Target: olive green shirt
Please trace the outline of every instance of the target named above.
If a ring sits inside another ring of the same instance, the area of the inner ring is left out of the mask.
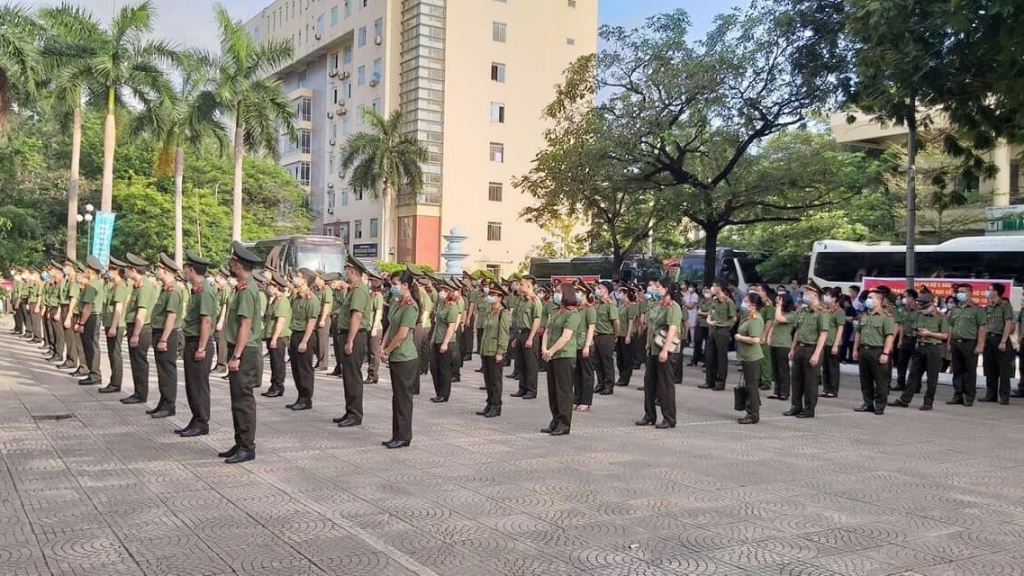
[[[334,290],[332,288],[332,306],[331,315],[333,322],[337,323],[337,319],[340,312],[344,306],[344,303],[348,292],[347,288],[341,288]]]
[[[738,327],[737,334],[748,337],[757,338],[764,338],[765,322],[759,315],[753,318],[744,319]],[[740,360],[745,361],[758,361],[763,359],[764,355],[760,344],[749,344],[736,340],[737,355]]]
[[[159,286],[148,277],[144,277],[138,285],[133,289],[125,309],[125,321],[134,323],[139,309],[147,310],[144,315],[144,326],[150,324],[150,316],[159,294]]]
[[[915,329],[924,329],[934,333],[943,333],[947,332],[948,326],[946,317],[935,314],[929,316],[918,312]],[[944,341],[934,338],[918,337],[917,343],[920,345],[940,344]]]
[[[597,314],[595,306],[587,306],[578,310],[580,317],[580,325],[578,330],[575,334],[576,338],[576,346],[579,351],[585,347],[587,335],[590,327],[596,325],[597,319]]]
[[[614,322],[620,320],[619,311],[615,304],[602,302],[594,306],[596,313],[596,334],[601,335],[615,335]]]
[[[987,334],[995,334],[1000,335],[1004,334],[1005,321],[1013,321],[1013,312],[1012,307],[1009,302],[1005,301],[998,305],[989,305],[985,307],[986,317]]]
[[[43,306],[46,308],[52,308],[58,306],[58,295],[59,285],[51,280],[45,284],[43,294]]]
[[[954,339],[971,340],[976,340],[978,336],[978,331],[980,327],[986,325],[987,321],[986,313],[984,309],[973,304],[967,305],[966,303],[955,307],[949,317],[949,324],[952,328],[952,336]]]
[[[722,301],[715,299],[711,305],[710,312],[711,310],[710,318],[715,324],[714,328],[731,328],[737,316],[737,309],[735,304],[732,300]]]
[[[103,314],[106,300],[104,280],[98,278],[88,285],[84,291],[81,299],[83,304],[92,304],[91,314]]]
[[[806,307],[797,312],[793,323],[794,327],[794,336],[798,344],[815,345],[821,332],[828,332],[828,321],[825,313],[810,310]]]
[[[767,305],[760,309],[759,314],[766,327],[770,323],[775,322],[775,313],[776,307],[772,305]],[[844,317],[844,323],[845,321],[845,315]]]
[[[629,324],[637,317],[637,308],[635,304],[625,304],[620,306],[619,313],[620,326],[617,336],[623,338],[630,335],[629,330]]]
[[[309,320],[318,318],[319,311],[320,311],[318,298],[312,292],[308,292],[304,295],[297,293],[293,296],[291,302],[290,325],[290,332],[294,334],[304,334]]]
[[[666,335],[670,326],[680,327],[683,321],[684,315],[679,304],[673,301],[670,305],[666,305],[660,302],[656,305],[652,306],[648,315],[648,319],[650,350],[650,355],[657,355],[661,353],[662,348],[655,343],[655,336],[661,331],[666,331]],[[666,341],[664,343],[670,347],[670,353],[672,347],[670,342]],[[735,305],[731,302],[727,303],[735,310]],[[677,332],[677,338],[682,339],[682,334]]]
[[[176,314],[179,318],[183,315],[184,304],[181,292],[173,285],[169,286],[165,286],[161,289],[153,307],[151,314],[151,323],[154,331],[163,331],[168,314],[172,313]],[[159,340],[159,335],[154,333],[154,340]]]
[[[280,296],[270,301],[265,313],[263,323],[264,330],[263,335],[264,340],[270,339],[273,335],[274,328],[279,318],[284,318],[284,324],[278,338],[290,338],[292,334],[291,326],[292,312],[292,303],[284,296]]]
[[[554,353],[553,359],[576,358],[577,349],[574,345],[575,336],[581,329],[581,320],[580,313],[574,309],[558,309],[551,315],[547,329],[548,339],[548,346],[551,347],[559,340],[566,331],[572,332],[573,336],[563,347]]]
[[[250,335],[246,343],[246,348],[258,348],[260,344],[260,337],[263,333],[262,326],[262,312],[259,308],[259,291],[256,281],[250,277],[243,285],[240,281],[241,290],[236,287],[235,293],[230,303],[224,324],[225,338],[230,346],[236,345],[240,326],[243,318],[251,319],[251,326]]]
[[[183,334],[187,337],[200,337],[202,317],[211,317],[211,334],[219,311],[219,298],[216,292],[206,281],[199,288],[192,291],[189,300],[183,323]]]
[[[415,360],[419,358],[414,336],[414,330],[420,315],[418,307],[413,299],[409,299],[392,302],[389,312],[389,326],[384,345],[389,345],[400,328],[405,327],[409,329],[405,337],[389,356],[390,362],[403,362]]]
[[[446,333],[450,324],[455,324],[458,320],[459,310],[457,304],[453,302],[444,302],[439,304],[435,311],[433,318],[433,329],[431,342],[435,344],[439,344],[443,342]]]
[[[371,292],[371,331],[379,333],[382,328],[383,320],[383,314],[379,320],[377,317],[378,313],[384,308],[384,299],[382,293],[379,291]]]
[[[797,314],[792,312],[781,315],[786,319],[786,323],[774,322],[771,333],[771,347],[790,348],[792,345],[794,330],[794,324]]]
[[[499,354],[504,354],[508,347],[511,322],[511,311],[502,308],[497,315],[489,313],[480,317],[481,325],[483,331],[480,345],[482,357],[493,357]]]
[[[122,280],[116,285],[111,285],[108,289],[107,300],[103,315],[103,325],[109,329],[112,323],[116,305],[120,303],[122,308],[117,328],[125,328],[127,323],[126,315],[127,309],[127,303],[131,295],[131,290],[126,281]]]
[[[828,329],[828,334],[826,340],[826,346],[833,346],[835,342],[839,327],[845,326],[845,311],[841,308],[837,308],[836,310],[829,312],[824,312]]]
[[[60,284],[58,292],[58,304],[63,306],[70,304],[70,297],[71,287],[73,283],[66,279]]]
[[[431,322],[434,306],[434,302],[429,292],[421,286],[418,286],[419,298],[421,306],[419,313],[418,324],[429,330],[431,327]]]
[[[699,312],[710,312],[712,305],[711,301],[701,300],[698,307]],[[698,313],[697,320],[698,318],[698,327],[708,327],[707,316],[703,316]]]
[[[894,335],[895,331],[895,318],[882,313],[869,313],[861,314],[857,330],[860,335],[860,346],[884,347],[886,337]]]
[[[551,300],[545,301],[547,302],[542,301],[541,327],[546,329],[549,320],[551,315],[558,308]]]
[[[351,287],[347,292],[344,299],[342,308],[339,312],[338,317],[338,329],[347,331],[351,329],[362,330],[369,330],[372,322],[372,301],[369,290],[363,282],[358,285]],[[358,311],[362,313],[362,318],[358,327],[350,327],[351,319],[351,312]]]
[[[534,296],[530,299],[518,297],[515,297],[515,305],[513,315],[513,320],[518,328],[525,331],[531,330],[534,319],[540,319],[543,312],[543,306],[540,300]]]

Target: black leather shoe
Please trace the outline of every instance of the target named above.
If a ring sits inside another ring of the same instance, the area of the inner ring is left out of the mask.
[[[194,437],[199,436],[203,436],[208,434],[208,430],[200,428],[193,427],[185,430],[179,435],[183,438]]]
[[[479,386],[478,389],[481,390],[486,390],[486,386]]]
[[[151,415],[156,413],[162,410],[162,409],[159,405],[156,407],[152,408],[145,411],[146,414]]]
[[[710,385],[704,384],[700,384],[702,385],[698,385],[697,388],[702,389],[713,389],[714,387]]]
[[[919,410],[924,411],[929,411],[933,409],[931,404],[923,404],[920,408]]]
[[[1000,405],[1008,405],[1009,403],[1009,398],[1003,398],[998,401]]]
[[[874,411],[874,414],[877,415],[883,415],[884,413],[884,407],[880,408],[876,408]]]
[[[291,409],[295,406],[303,402],[304,401],[300,398],[293,403],[285,405],[285,407]]]
[[[658,429],[674,428],[675,424],[663,420],[657,424],[654,426]]]
[[[146,402],[136,396],[132,395],[132,396],[127,397],[120,400],[121,403],[127,405],[143,403]]]
[[[332,421],[333,423],[338,424],[347,419],[348,417],[343,415],[343,416],[333,418]]]
[[[46,359],[51,362],[63,362],[63,356],[59,354],[55,354]]]
[[[983,398],[978,400],[978,402],[991,403],[996,403],[998,399],[995,397],[985,397]]]
[[[226,458],[233,457],[240,450],[236,444],[228,450],[218,453],[218,457],[222,458]]]
[[[491,407],[489,411],[483,416],[486,418],[490,418],[499,417],[501,414],[501,406]]]
[[[614,394],[613,389],[604,389],[599,392],[599,395],[610,395]]]
[[[759,422],[759,418],[748,415],[744,417],[739,419],[738,418],[738,423],[744,425],[756,424]]]
[[[411,441],[405,440],[394,440],[384,445],[388,449],[395,449],[402,448],[410,446]]]
[[[225,460],[225,464],[236,464],[255,460],[256,456],[255,450],[249,451],[240,449],[233,455]]]
[[[813,418],[815,417],[813,412],[808,412],[804,411],[794,416],[797,418],[804,419]]]
[[[71,377],[81,377],[87,375],[87,371],[80,367],[70,374]]]
[[[947,405],[960,405],[964,404],[964,402],[962,398],[954,398],[946,402]]]
[[[361,422],[351,417],[345,417],[342,421],[338,423],[338,427],[352,427],[361,425]]]
[[[480,416],[484,416],[489,412],[491,408],[488,404],[483,410],[477,411],[476,410],[475,414]]]
[[[449,398],[439,397],[440,396],[431,398],[431,402],[436,403],[440,403],[447,402]]]
[[[569,435],[570,431],[567,429],[560,428],[556,428],[556,429],[550,432],[550,436],[558,436]]]
[[[269,392],[263,394],[269,398],[275,398],[282,397],[285,391],[281,388],[276,389],[272,389],[267,391]]]
[[[617,385],[615,386],[624,387],[628,387],[628,383],[626,382],[620,382],[615,384]]]
[[[186,431],[191,429],[192,427],[192,423],[190,422],[189,424],[184,427],[173,430],[174,433],[179,435]]]
[[[905,407],[903,408],[909,407],[909,404],[905,402],[901,399],[895,399],[888,402],[888,406],[897,407]]]
[[[635,425],[638,426],[645,426],[654,425],[655,423],[654,421],[646,419],[644,419],[639,420],[635,421]]]
[[[297,403],[291,406],[292,411],[297,411],[308,410],[312,408],[312,404],[309,400]]]
[[[969,407],[973,406],[973,401],[964,401],[963,404],[964,407]]]
[[[482,367],[475,370],[476,373],[484,373],[484,371]]]
[[[56,368],[61,370],[66,369],[74,368],[76,367],[74,363],[69,362],[65,361],[65,362],[57,366]]]
[[[526,395],[526,392],[522,391],[517,391],[509,395],[512,397],[518,398]]]
[[[875,409],[873,405],[867,404],[862,404],[862,405],[854,409],[855,412],[874,412]]]
[[[157,419],[170,417],[175,415],[175,411],[163,409],[151,415],[153,418]]]
[[[79,386],[88,386],[99,385],[102,381],[98,378],[84,378],[78,381]]]
[[[389,440],[383,441],[380,443],[384,446],[386,446],[390,443],[396,441],[393,439],[389,439]]]
[[[341,366],[337,366],[330,374],[332,376],[340,376],[342,375],[342,371],[340,367]]]
[[[99,393],[109,393],[120,392],[122,388],[118,387],[115,387],[111,385],[109,385],[105,387],[98,390]]]
[[[795,408],[792,408],[783,413],[784,416],[796,416],[802,413],[802,410],[799,410]]]
[[[378,383],[378,379],[374,378],[367,378],[362,382],[367,385],[372,384],[376,384]]]
[[[457,383],[461,382],[461,377],[460,375],[456,375],[452,377],[452,383]]]
[[[546,427],[540,430],[541,433],[547,433],[549,434],[556,429],[557,429],[557,424],[553,422]]]
[[[523,398],[522,399],[526,400],[530,400],[538,398],[537,397],[536,393],[527,393],[521,397]]]
[[[517,380],[521,377],[519,376],[521,375],[517,374],[506,375],[506,379]]]

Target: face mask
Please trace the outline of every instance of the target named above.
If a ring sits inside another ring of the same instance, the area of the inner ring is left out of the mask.
[[[826,304],[832,304],[834,300],[832,296],[824,296],[822,301]]]
[[[925,309],[927,310],[922,310],[921,312],[924,316],[928,316],[929,317],[933,315],[933,311],[930,309]]]
[[[711,296],[711,292],[709,291],[704,291],[703,293],[703,297],[706,298],[710,298]]]
[[[865,306],[869,309],[873,309],[876,305],[876,301],[872,298],[868,298],[865,302]]]
[[[584,295],[582,292],[576,291],[578,292],[575,292],[576,299],[578,303],[583,303],[585,300]]]
[[[493,304],[493,303],[497,302],[497,298],[489,295],[485,298],[485,302],[489,304]]]
[[[42,279],[46,281],[49,281],[52,277],[50,273],[47,272],[42,274]]]
[[[562,301],[562,296],[561,292],[558,292],[554,294],[553,298],[553,302],[557,305],[561,305]]]
[[[905,304],[905,300],[904,298],[900,298],[895,300],[895,306],[899,307],[903,307]]]
[[[659,297],[661,295],[652,287],[648,287],[646,293],[649,299],[655,299]]]
[[[995,294],[995,292],[991,290],[987,290],[985,294],[987,299],[990,300],[992,300]]]
[[[402,293],[401,287],[396,285],[392,285],[394,286],[391,286],[390,291],[393,296],[400,296]]]
[[[808,306],[812,304],[812,299],[808,296],[802,296],[801,300],[803,304]]]
[[[947,309],[951,309],[955,308],[956,304],[955,302],[950,302],[948,303],[947,304]]]
[[[441,290],[443,291],[439,291],[439,296],[441,299],[445,299],[448,297],[449,293],[447,290]]]
[[[957,301],[961,303],[966,302],[968,299],[968,295],[965,293],[957,293],[956,298]]]
[[[744,312],[749,312],[750,306],[750,305],[747,301],[743,301],[741,304],[741,310]]]

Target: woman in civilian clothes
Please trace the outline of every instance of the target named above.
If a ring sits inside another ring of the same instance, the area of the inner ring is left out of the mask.
[[[542,339],[541,353],[544,360],[548,362],[547,381],[549,404],[552,418],[548,426],[540,431],[555,436],[568,435],[571,427],[572,409],[573,362],[576,356],[576,334],[581,328],[581,321],[575,289],[570,283],[561,283],[553,295],[553,302],[558,307],[551,315]]]
[[[266,339],[271,371],[271,387],[262,396],[274,398],[282,396],[284,392],[285,366],[285,351],[289,346],[291,335],[292,306],[288,296],[288,284],[286,278],[277,272],[272,272],[267,288],[270,297],[270,301],[266,309],[263,325],[264,329],[264,339]]]
[[[579,304],[580,324],[576,340],[577,355],[573,375],[573,411],[588,412],[593,400],[595,385],[595,376],[594,361],[595,357],[594,340],[596,328],[597,314],[593,295],[589,288],[581,282],[575,285],[575,295]]]
[[[502,378],[501,363],[508,344],[511,321],[511,311],[504,306],[503,300],[506,293],[496,282],[493,286],[489,286],[487,295],[480,299],[481,310],[478,315],[478,323],[483,329],[480,344],[480,349],[487,400],[484,410],[475,413],[488,418],[500,416],[502,404]]]
[[[410,446],[412,435],[412,421],[414,388],[419,377],[419,355],[415,340],[414,331],[420,315],[419,291],[412,273],[406,270],[399,275],[391,278],[391,292],[392,300],[389,311],[388,331],[383,340],[383,346],[380,353],[382,360],[388,363],[393,394],[392,403],[392,438],[382,443],[388,450]]]
[[[737,420],[741,424],[757,424],[759,420],[760,396],[759,386],[763,355],[761,345],[763,341],[765,323],[760,314],[763,303],[760,295],[756,293],[749,293],[741,304],[740,323],[737,331],[736,340],[737,354],[740,359],[746,392],[746,416]]]
[[[771,350],[774,391],[768,398],[784,401],[789,399],[791,381],[789,355],[793,336],[793,328],[796,316],[796,306],[788,291],[780,291],[776,297],[776,309],[774,321],[768,335]]]

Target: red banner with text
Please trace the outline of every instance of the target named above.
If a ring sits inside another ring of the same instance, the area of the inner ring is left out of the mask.
[[[927,287],[932,294],[939,298],[947,298],[954,292],[953,286],[961,284],[967,284],[971,286],[973,300],[980,305],[988,305],[988,300],[985,294],[989,286],[1000,284],[1005,286],[1004,299],[1011,299],[1012,280],[942,278],[935,279],[929,278],[917,278],[915,282],[915,288],[919,293],[922,287]],[[895,293],[900,293],[905,285],[905,278],[864,277],[862,281],[863,289],[867,290],[884,285],[889,287]]]

